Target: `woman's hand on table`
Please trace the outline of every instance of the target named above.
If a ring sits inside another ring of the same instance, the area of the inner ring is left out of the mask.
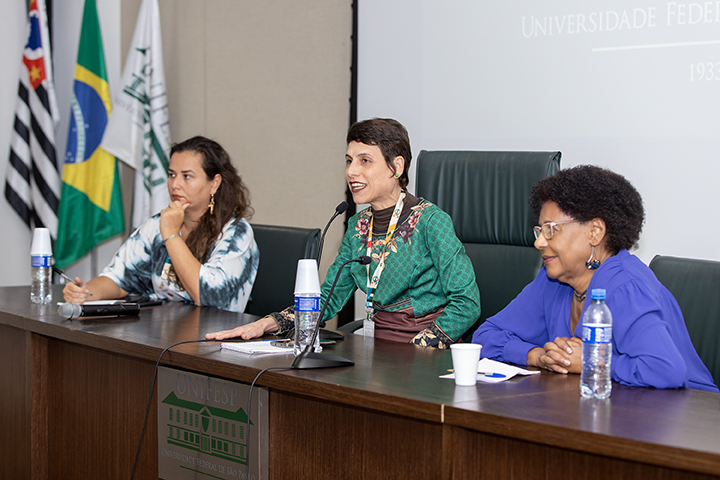
[[[241,338],[244,340],[248,340],[260,337],[268,333],[275,333],[278,329],[277,322],[271,317],[263,317],[257,321],[228,330],[209,333],[204,337],[208,340],[222,340],[234,338]]]

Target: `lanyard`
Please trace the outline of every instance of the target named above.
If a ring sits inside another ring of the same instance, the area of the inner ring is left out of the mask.
[[[367,286],[366,311],[368,320],[371,320],[373,310],[372,305],[375,291],[385,266],[385,251],[389,242],[391,241],[402,211],[403,201],[405,197],[405,192],[402,192],[396,205],[388,227],[382,252],[380,254],[380,258],[379,263],[374,273],[371,278],[370,271],[370,264],[367,265]],[[371,218],[367,238],[367,255],[372,257],[372,238],[373,218]]]

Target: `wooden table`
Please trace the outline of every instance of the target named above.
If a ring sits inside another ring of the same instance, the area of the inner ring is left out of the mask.
[[[699,479],[720,477],[720,395],[696,390],[660,390],[626,387],[614,384],[610,402],[586,401],[579,396],[579,377],[545,373],[500,383],[457,388],[451,380],[438,379],[451,365],[450,352],[352,336],[326,351],[356,361],[355,367],[311,370],[273,370],[264,374],[257,383],[270,389],[270,474],[273,479],[463,478],[672,479]],[[53,306],[30,305],[28,287],[0,287],[0,377],[4,389],[0,399],[0,446],[3,452],[0,478],[129,479],[156,360],[164,347],[253,319],[249,316],[175,303],[144,309],[139,317],[110,318],[82,321],[61,319]],[[164,356],[161,364],[248,384],[264,367],[289,364],[290,357],[248,357],[220,350],[219,344],[187,344],[173,348]],[[154,398],[135,479],[157,478],[157,404]]]

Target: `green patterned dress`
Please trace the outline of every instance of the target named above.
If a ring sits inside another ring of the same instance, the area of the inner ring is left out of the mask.
[[[374,296],[373,307],[377,315],[402,313],[410,318],[431,319],[424,328],[418,327],[411,337],[410,342],[418,345],[445,348],[459,339],[474,323],[480,315],[480,298],[472,264],[455,233],[451,218],[437,206],[420,198],[397,226],[396,233],[385,246],[385,233],[373,234],[371,275],[377,266],[381,255],[386,257],[386,265]],[[367,234],[372,213],[369,207],[353,216],[347,224],[352,225],[345,234],[337,256],[327,273],[322,289],[323,303],[342,262],[367,254]],[[357,288],[367,293],[367,267],[356,262],[346,266],[324,313],[323,321],[333,318],[352,297]],[[277,321],[282,331],[293,327],[294,312],[290,309],[272,315]]]

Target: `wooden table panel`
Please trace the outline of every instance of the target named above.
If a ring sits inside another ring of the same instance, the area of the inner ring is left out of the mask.
[[[452,464],[452,474],[445,478],[459,479],[495,480],[499,478],[514,479],[524,479],[539,478],[543,479],[562,478],[577,480],[706,480],[718,477],[665,468],[597,455],[588,454],[490,434],[485,434],[446,425],[446,434],[453,437],[453,442],[457,447]]]
[[[0,478],[29,478],[32,464],[30,453],[31,440],[30,403],[30,385],[25,369],[29,367],[26,357],[29,353],[26,343],[29,337],[28,333],[22,330],[0,324],[0,383],[2,391],[0,399],[0,444],[3,448],[2,460],[0,464]]]
[[[270,401],[271,430],[270,435],[270,475],[272,479],[330,479],[357,479],[380,478],[437,479],[440,473],[441,457],[442,427],[438,424],[307,398],[271,390]]]
[[[585,452],[704,474],[720,475],[720,396],[714,393],[691,389],[663,390],[630,387],[614,384],[611,398],[606,401],[582,399],[579,394],[579,376],[572,375],[564,377],[571,387],[567,391],[556,390],[534,395],[484,399],[476,402],[460,402],[444,408],[445,423],[486,433],[538,443],[566,450]],[[544,373],[539,376],[523,379],[523,383],[554,381],[562,376]]]
[[[48,345],[48,393],[51,472],[49,478],[65,479],[74,478],[130,478],[148,399],[154,364],[91,348],[53,340]],[[157,479],[158,460],[157,439],[157,404],[154,392],[146,431],[138,463],[136,479]]]

